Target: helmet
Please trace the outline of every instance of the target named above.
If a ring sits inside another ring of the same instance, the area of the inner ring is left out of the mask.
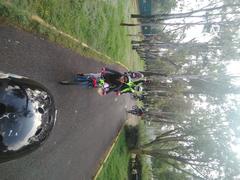
[[[141,86],[135,86],[134,90],[139,91],[137,92],[142,92],[143,91],[143,87]]]
[[[142,73],[138,72],[129,72],[130,77],[133,79],[139,79],[144,77],[144,75]]]
[[[56,116],[56,112],[53,98],[47,89],[38,83],[32,80],[19,76],[8,74],[4,74],[0,72],[0,163],[3,162],[15,159],[24,155],[25,155],[34,150],[38,147],[45,141],[52,129],[54,125]]]

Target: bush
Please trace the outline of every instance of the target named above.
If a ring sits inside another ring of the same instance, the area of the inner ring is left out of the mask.
[[[139,134],[138,126],[125,126],[126,138],[127,144],[129,149],[132,149],[136,147],[138,143],[138,132]]]

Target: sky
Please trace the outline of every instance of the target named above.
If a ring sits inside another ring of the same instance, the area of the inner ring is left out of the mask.
[[[202,25],[198,25],[200,26],[196,26],[189,28],[186,32],[186,36],[184,40],[186,42],[194,38],[200,42],[205,42],[209,40],[212,36],[205,34],[202,33],[203,27]],[[209,4],[209,0],[185,0],[184,3],[184,7],[183,12],[187,12],[191,9],[198,9],[199,7],[203,7]],[[226,64],[227,71],[229,75],[236,76],[240,76],[240,61],[231,61],[227,66]],[[234,142],[231,147],[234,152],[236,152],[239,159],[240,161],[240,139],[236,139],[236,138],[232,140]],[[172,13],[177,13],[181,10],[178,8],[174,10],[173,9]],[[235,84],[240,86],[240,78],[235,83]],[[191,21],[194,21],[194,19],[191,19]],[[240,179],[240,175],[238,178]],[[172,23],[172,22],[173,21],[169,22]]]
[[[227,66],[227,70],[230,75],[239,76],[240,76],[240,62],[238,61],[233,61]],[[234,139],[234,143],[235,142],[232,146],[233,151],[236,153],[237,153],[237,155],[240,161],[240,139]],[[235,84],[240,86],[240,78],[233,84]]]
[[[194,26],[188,29],[188,31],[186,31],[186,38],[183,40],[186,42],[194,38],[198,40],[200,42],[205,42],[212,38],[212,36],[206,33],[202,33],[203,27],[202,25],[197,25],[199,26]],[[187,12],[191,10],[192,9],[198,9],[205,6],[209,4],[209,0],[200,0],[202,1],[194,0],[184,0],[184,9],[180,10],[180,9],[178,6],[176,9],[172,10],[172,13]],[[229,75],[233,75],[237,76],[238,75],[240,76],[240,62],[236,61],[233,61],[227,65],[227,70],[229,73]],[[236,83],[240,85],[240,77],[238,83],[237,81]],[[189,20],[193,22],[195,20],[193,19]]]
[[[173,9],[171,13],[176,13],[187,12],[205,7],[205,6],[209,5],[209,0],[200,0],[202,1],[194,0],[183,0],[184,3],[182,7],[185,7],[183,8],[179,7],[181,6],[177,6],[177,8]],[[185,42],[189,41],[194,38],[195,38],[200,42],[205,42],[213,37],[206,33],[202,33],[203,27],[203,25],[196,25],[191,27],[186,31],[186,33],[187,35],[184,40]],[[188,18],[181,22],[188,22],[186,23],[194,22],[198,22],[202,20],[201,18]],[[203,15],[203,13],[199,12],[201,13],[197,13],[194,15]]]
[[[205,42],[212,38],[213,36],[208,35],[210,34],[204,34],[202,33],[203,27],[202,25],[197,25],[199,26],[194,26],[190,28],[186,31],[186,36],[184,40],[182,40],[186,42],[192,40],[194,37],[197,41],[201,42]],[[202,1],[194,0],[184,0],[184,5],[182,11],[178,6],[176,9],[172,10],[172,13],[187,12],[191,10],[192,9],[198,9],[207,5],[208,3],[209,5],[209,0],[200,0]],[[226,66],[228,74],[232,76],[240,76],[240,59],[239,57],[239,61],[232,61],[227,65]],[[234,139],[234,143],[235,142],[232,146],[233,152],[234,150],[237,154],[240,161],[240,139]],[[240,78],[236,78],[236,79],[234,82],[235,85],[239,85],[240,87]],[[192,20],[188,20],[188,22],[193,22],[197,20],[198,19],[190,19]],[[239,98],[240,101],[240,97],[235,97],[238,98]],[[240,38],[240,33],[239,36]]]
[[[234,75],[240,75],[240,71],[239,66],[240,68],[240,62],[238,61],[232,61],[227,67],[228,72]]]
[[[201,33],[202,31],[203,26],[194,26],[188,30],[187,35],[185,39],[185,41],[188,41],[194,38],[197,38],[200,42],[205,41],[206,41],[211,37],[205,34],[205,35]],[[228,74],[232,76],[240,76],[240,61],[232,61],[226,66]],[[234,139],[235,144],[232,144],[232,147],[233,151],[237,153],[237,157],[238,157],[240,161],[240,139]],[[194,8],[194,9],[199,7],[199,4],[195,3],[197,2],[193,0],[186,0],[186,7],[190,8]],[[209,1],[207,0],[203,0],[199,3],[201,3],[200,7],[207,5]],[[238,78],[234,83],[235,85],[239,85],[240,87],[240,78]]]

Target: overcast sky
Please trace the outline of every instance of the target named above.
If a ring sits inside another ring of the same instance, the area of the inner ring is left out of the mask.
[[[198,26],[194,26],[190,28],[189,29],[186,34],[186,39],[185,37],[184,41],[188,41],[194,38],[198,40],[200,42],[208,41],[212,36],[205,34],[202,33],[203,28],[204,27],[200,25]],[[192,10],[193,9],[198,9],[207,5],[208,3],[209,5],[209,0],[203,0],[199,1],[195,0],[185,0],[184,3],[184,9],[180,10],[180,8],[179,7],[173,10],[172,13],[187,12]],[[229,63],[230,64],[225,67],[227,67],[227,71],[229,75],[238,76],[240,76],[240,59],[239,57],[239,61],[233,61]],[[234,142],[236,142],[232,145],[232,149],[238,154],[238,158],[240,159],[240,139],[235,139]],[[239,78],[233,83],[240,86],[240,78]],[[192,18],[191,21],[194,21]],[[240,99],[239,97],[235,97]],[[240,33],[239,36],[240,38]]]

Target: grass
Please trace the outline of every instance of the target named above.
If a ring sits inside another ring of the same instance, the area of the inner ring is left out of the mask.
[[[130,38],[127,34],[135,34],[140,30],[133,27],[129,28],[120,26],[120,23],[125,21],[130,22],[130,14],[135,12],[136,8],[133,2],[128,0],[71,0],[67,1],[63,0],[1,0],[0,3],[0,16],[6,17],[8,21],[29,31],[38,33],[48,38],[52,41],[56,42],[74,50],[85,56],[92,57],[108,63],[119,62],[133,70],[143,70],[143,62],[139,60],[139,58],[135,52],[131,50]],[[42,19],[44,23],[55,27],[58,31],[45,26],[32,18],[34,15]],[[76,42],[58,32],[60,31],[66,33],[80,41],[81,42]],[[81,44],[84,43],[91,47],[89,48]]]
[[[106,163],[107,164],[104,164],[103,168],[100,174],[97,178],[97,180],[117,179],[120,180],[127,180],[128,178],[128,167],[130,156],[130,152],[129,154],[128,150],[125,137],[125,130],[123,130],[120,135],[118,140]]]
[[[151,166],[148,161],[149,161],[149,157],[147,157],[143,155],[142,155],[140,160],[141,162],[141,168],[142,166],[141,172],[141,176],[142,180],[147,180],[151,179],[152,176],[151,171],[152,173]]]

